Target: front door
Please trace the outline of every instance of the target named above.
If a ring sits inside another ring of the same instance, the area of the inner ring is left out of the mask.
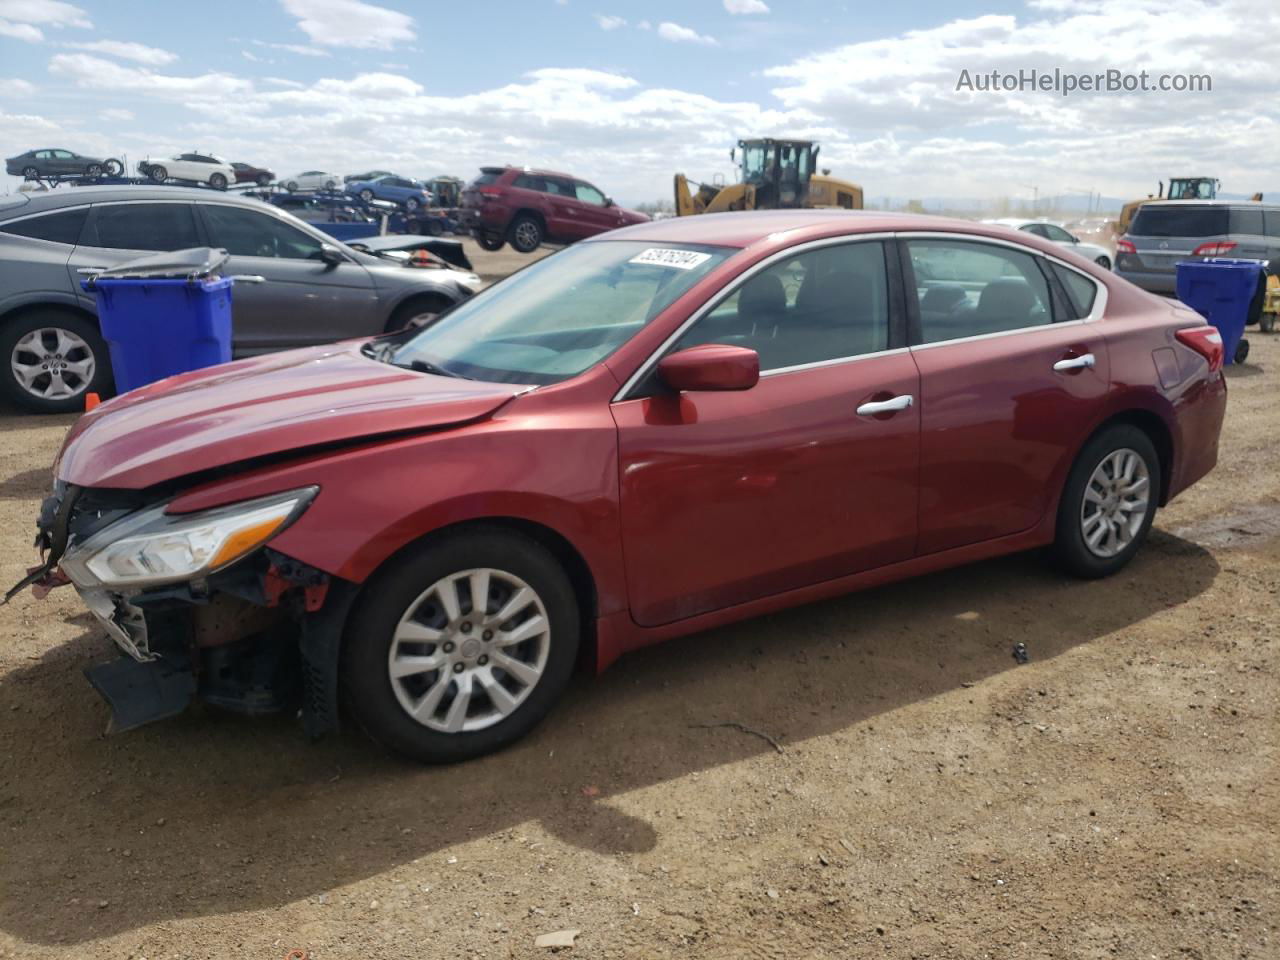
[[[891,340],[891,301],[884,247],[878,239],[820,247],[782,259],[754,273],[686,331],[672,351],[707,343],[735,343],[758,351],[763,375],[756,387],[740,392],[671,393],[652,375],[612,407],[619,431],[622,526],[630,602],[635,621],[646,626],[663,624],[912,557],[915,547],[919,426],[918,375],[910,353]]]
[[[381,332],[377,293],[369,273],[360,264],[345,258],[336,265],[320,259],[323,241],[270,214],[237,206],[211,203],[200,205],[211,247],[224,247],[231,255],[224,273],[263,276],[265,283],[237,283],[232,295],[237,356],[348,338],[361,330],[371,334]]]
[[[1081,290],[1097,288],[1090,278],[1019,248],[991,243],[924,238],[906,240],[916,302],[912,352],[921,375],[920,551],[921,555],[1023,532],[1036,525],[1056,500],[1055,478],[1105,404],[1109,381],[1107,349],[1099,324],[1083,321],[1094,303],[1054,288],[1051,271],[1058,270]]]

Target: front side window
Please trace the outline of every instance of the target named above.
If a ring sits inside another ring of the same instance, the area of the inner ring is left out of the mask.
[[[1034,255],[998,245],[966,241],[919,239],[906,242],[915,278],[922,343],[946,341],[1049,324],[1053,320],[1049,286]]]
[[[254,211],[216,204],[207,204],[203,208],[213,247],[225,247],[230,255],[300,260],[319,260],[321,255],[322,242],[273,216]]]
[[[88,206],[75,209],[57,212],[0,225],[0,232],[52,242],[73,245],[77,243],[88,213]]]
[[[577,200],[593,205],[600,206],[605,206],[605,197],[599,190],[588,184],[582,182],[574,183]]]
[[[191,204],[185,203],[158,203],[127,203],[98,205],[94,207],[92,222],[85,241],[86,245],[115,249],[157,251],[169,251],[201,246]]]
[[[1054,242],[1061,243],[1076,243],[1075,237],[1062,228],[1052,224],[1044,224],[1045,237]]]
[[[730,248],[683,244],[653,244],[636,241],[595,241],[575,245],[542,260],[466,300],[435,323],[413,335],[390,354],[387,361],[410,368],[487,381],[541,385],[555,383],[580,374],[607,357],[691,287],[736,251]]]
[[[740,345],[757,351],[762,372],[857,356],[887,349],[889,320],[888,289],[883,245],[879,241],[864,241],[820,248],[791,256],[749,277],[725,300],[699,320],[676,343],[674,351],[709,343]]]

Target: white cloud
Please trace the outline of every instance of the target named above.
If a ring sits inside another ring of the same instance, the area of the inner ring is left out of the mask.
[[[280,50],[304,56],[315,57],[327,57],[331,56],[330,52],[316,47],[307,45],[272,42],[255,39],[250,41],[257,46]]]
[[[737,15],[764,14],[770,12],[770,8],[761,0],[723,0],[724,9],[731,14]]]
[[[58,28],[69,27],[92,28],[92,23],[83,9],[60,0],[0,0],[0,20]]]
[[[18,78],[0,78],[0,96],[15,98],[31,96],[36,92],[35,86],[28,81]]]
[[[298,26],[315,43],[325,46],[384,49],[389,49],[399,42],[412,42],[416,37],[413,18],[403,13],[357,0],[280,0],[285,11],[298,19]]]
[[[126,122],[135,120],[135,115],[132,111],[122,108],[108,108],[101,111],[101,116],[105,119],[117,122]]]
[[[619,16],[609,15],[595,14],[594,17],[600,28],[605,31],[612,31],[627,26],[627,20]]]
[[[666,40],[674,42],[686,42],[704,45],[717,45],[717,41],[712,37],[700,34],[690,28],[670,22],[661,22],[658,27],[658,35]]]
[[[253,88],[249,81],[227,74],[211,73],[195,76],[177,76],[160,74],[147,69],[126,66],[86,54],[56,54],[49,62],[49,72],[59,78],[71,80],[81,87],[102,90],[122,91],[153,96],[160,99],[179,100],[193,96],[209,98],[212,103],[228,95],[247,92]]]
[[[261,59],[250,51],[242,49],[241,54],[244,59],[251,62],[261,62]]]
[[[134,42],[110,40],[97,40],[99,41],[70,43],[65,45],[70,48],[100,53],[153,66],[162,66],[176,61],[179,57],[168,51]]]
[[[41,42],[44,38],[43,31],[29,24],[10,22],[0,17],[0,36],[6,36],[32,43]]]

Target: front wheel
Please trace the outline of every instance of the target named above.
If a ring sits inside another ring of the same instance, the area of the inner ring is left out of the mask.
[[[367,203],[371,202],[375,198],[372,190],[365,188],[358,193],[361,200]]]
[[[577,655],[580,626],[576,599],[570,582],[552,554],[534,540],[504,530],[480,528],[428,542],[395,561],[366,588],[346,627],[341,667],[346,703],[360,724],[375,739],[392,750],[423,762],[457,762],[496,750],[528,733],[549,711],[569,681]]]
[[[1059,564],[1072,575],[1090,579],[1111,575],[1126,566],[1147,536],[1156,511],[1162,483],[1161,466],[1152,441],[1144,431],[1130,424],[1116,424],[1101,431],[1087,443],[1070,471],[1059,508],[1056,537],[1053,550]]]
[[[95,163],[87,165],[85,171],[85,175],[87,178],[96,179],[102,175],[102,165]]]
[[[103,170],[107,176],[114,177],[122,176],[124,169],[122,162],[114,158],[108,158],[102,163]]]
[[[1096,258],[1095,263],[1103,269],[1110,271],[1112,266],[1111,261],[1107,256],[1100,256]]]
[[[30,411],[42,413],[82,412],[87,392],[107,393],[112,383],[107,347],[96,327],[86,319],[76,314],[56,309],[39,309],[6,322],[0,330],[0,357],[9,361],[0,374],[0,390],[16,404]]]
[[[336,184],[334,180],[330,179],[325,181],[324,188],[329,191],[333,191],[336,187]]]
[[[492,236],[478,233],[475,237],[477,244],[484,250],[490,252],[495,252],[501,249],[505,245],[505,240],[500,236]]]
[[[215,173],[210,176],[209,184],[216,189],[225,189],[227,185],[227,180],[226,176],[220,173]]]
[[[295,181],[290,181],[285,184],[286,191],[291,193],[298,190],[298,183]]]
[[[407,211],[412,212],[416,211],[420,205],[418,199],[410,197],[405,199],[405,207]]]
[[[162,183],[169,178],[165,167],[156,165],[149,168],[148,174],[151,180],[157,183]]]

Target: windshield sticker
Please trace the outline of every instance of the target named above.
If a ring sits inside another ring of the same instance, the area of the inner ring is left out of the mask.
[[[694,269],[709,260],[711,254],[678,249],[660,248],[648,248],[633,258],[628,262],[639,264],[649,264],[684,270]]]

